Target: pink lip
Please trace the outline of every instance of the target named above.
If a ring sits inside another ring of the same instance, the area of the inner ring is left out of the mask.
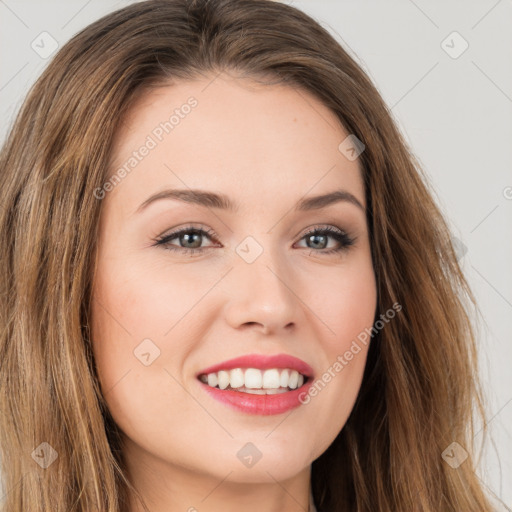
[[[266,415],[281,414],[302,405],[300,398],[307,396],[308,391],[313,382],[309,380],[299,388],[285,393],[269,395],[258,395],[232,390],[213,388],[202,382],[199,382],[203,389],[211,396],[217,400],[239,411],[251,414],[260,415]]]
[[[288,368],[297,370],[300,373],[307,377],[312,377],[314,373],[312,367],[300,359],[286,354],[268,355],[251,354],[228,360],[218,364],[209,367],[199,372],[196,376],[198,377],[203,374],[214,373],[223,370],[228,370],[236,368],[255,368],[259,369],[282,368]]]
[[[258,395],[232,390],[213,388],[200,381],[201,387],[211,396],[217,400],[235,409],[249,414],[266,415],[280,414],[302,405],[300,398],[306,395],[313,382],[313,371],[312,367],[300,359],[286,354],[270,355],[251,354],[229,360],[206,368],[198,373],[196,377],[205,374],[237,368],[256,368],[260,369],[279,368],[288,368],[296,370],[309,379],[299,388],[284,393],[269,395]]]

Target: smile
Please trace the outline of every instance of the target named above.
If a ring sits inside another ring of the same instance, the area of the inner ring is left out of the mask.
[[[296,370],[292,369],[277,369],[277,368],[262,370],[254,368],[236,368],[228,371],[224,370],[212,373],[199,375],[199,379],[212,388],[234,390],[241,392],[252,394],[273,394],[284,393],[301,387],[307,378]]]
[[[295,357],[284,354],[272,356],[255,354],[240,357],[216,365],[203,370],[196,375],[203,389],[213,398],[239,411],[251,414],[266,415],[279,414],[302,405],[299,396],[306,393],[312,382],[313,369],[306,363]]]

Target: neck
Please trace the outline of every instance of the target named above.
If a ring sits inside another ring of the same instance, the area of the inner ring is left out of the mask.
[[[289,479],[278,481],[268,472],[261,481],[251,482],[246,479],[237,482],[236,468],[226,470],[222,475],[203,473],[156,458],[137,447],[137,454],[130,450],[124,451],[130,480],[142,497],[150,512],[238,512],[242,510],[246,512],[305,512],[309,511],[311,466],[308,466]],[[129,512],[147,512],[134,495],[130,496]]]

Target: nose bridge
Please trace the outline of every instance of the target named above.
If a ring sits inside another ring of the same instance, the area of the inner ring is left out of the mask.
[[[227,320],[234,328],[246,323],[259,324],[269,331],[281,329],[296,321],[299,300],[292,289],[290,272],[286,264],[286,260],[279,251],[279,247],[270,247],[272,236],[267,236],[264,241],[260,241],[249,235],[235,249],[234,268],[231,276],[232,284],[236,290],[230,294],[231,301],[227,308]]]

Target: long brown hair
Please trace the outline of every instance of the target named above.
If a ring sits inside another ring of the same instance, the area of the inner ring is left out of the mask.
[[[378,289],[377,317],[397,302],[404,309],[372,339],[360,394],[349,419],[330,447],[312,465],[313,494],[319,510],[373,512],[462,510],[476,512],[491,510],[475,472],[472,445],[472,411],[482,412],[476,369],[475,340],[467,308],[476,304],[458,264],[446,222],[436,204],[427,177],[402,138],[385,103],[365,73],[329,33],[310,17],[291,6],[267,0],[149,0],[116,11],[86,27],[61,48],[31,89],[0,154],[0,440],[5,512],[124,511],[130,487],[121,451],[119,433],[102,397],[91,347],[90,310],[101,204],[94,192],[107,180],[113,140],[123,116],[144,89],[223,70],[285,84],[315,95],[338,116],[345,129],[366,144],[359,158],[365,183],[372,254]],[[456,441],[470,456],[456,468],[444,461],[441,453]]]

